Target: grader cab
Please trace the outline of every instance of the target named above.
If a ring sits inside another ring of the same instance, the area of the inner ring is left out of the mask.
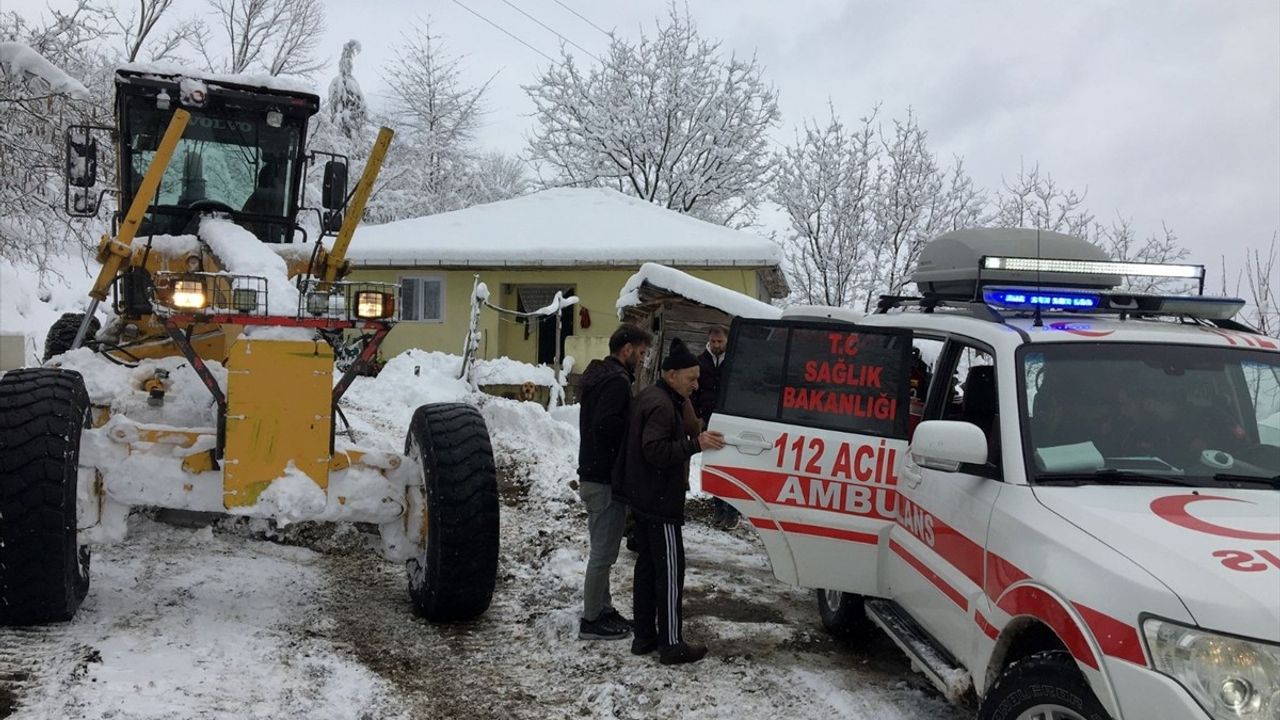
[[[86,313],[66,315],[49,330],[44,367],[12,371],[0,377],[0,625],[29,625],[70,619],[89,589],[90,546],[124,538],[130,508],[142,506],[296,521],[353,521],[378,525],[385,558],[406,564],[414,610],[433,622],[472,618],[486,611],[494,589],[499,544],[495,464],[485,423],[476,409],[466,404],[433,404],[416,409],[403,448],[360,447],[335,432],[340,400],[356,376],[371,362],[397,318],[397,287],[349,281],[345,254],[393,136],[383,127],[355,189],[348,195],[346,159],[306,150],[307,123],[319,108],[318,96],[280,84],[262,88],[225,77],[198,77],[130,67],[116,72],[116,127],[74,126],[66,133],[67,212],[93,216],[107,191],[98,189],[98,134],[113,133],[119,212],[96,252],[102,266]],[[322,209],[303,208],[307,168],[324,164]],[[335,374],[334,348],[353,341],[361,349],[354,364]],[[321,230],[309,238],[300,218],[313,211]],[[96,309],[109,301],[109,323],[100,327]]]

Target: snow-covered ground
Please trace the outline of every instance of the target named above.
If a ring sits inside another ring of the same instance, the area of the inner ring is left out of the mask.
[[[431,626],[411,614],[403,568],[376,555],[377,536],[350,525],[296,525],[278,533],[266,522],[227,518],[200,530],[159,523],[151,513],[134,514],[126,543],[95,548],[90,594],[74,621],[46,629],[0,629],[0,717],[27,720],[50,718],[388,718],[843,718],[869,720],[961,718],[969,714],[942,701],[883,636],[854,648],[834,641],[821,630],[812,594],[780,584],[771,575],[760,541],[745,527],[729,533],[708,528],[706,499],[694,499],[686,535],[689,567],[685,605],[689,638],[709,643],[712,656],[699,664],[672,669],[628,654],[628,643],[584,643],[575,638],[586,552],[585,514],[575,493],[576,407],[544,411],[539,405],[474,394],[457,375],[460,357],[414,350],[392,359],[378,378],[357,378],[343,403],[355,443],[389,449],[400,447],[412,411],[422,403],[463,400],[480,406],[492,436],[501,476],[502,548],[495,603],[480,621],[454,626]],[[58,313],[76,308],[88,275],[44,286],[0,268],[0,324],[38,341]],[[614,574],[615,596],[627,611],[633,555],[625,550]],[[497,363],[489,370],[503,377],[514,369]]]

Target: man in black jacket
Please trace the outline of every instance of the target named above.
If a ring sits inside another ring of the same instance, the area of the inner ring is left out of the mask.
[[[706,348],[698,357],[700,372],[698,380],[698,389],[692,395],[693,404],[702,423],[703,430],[708,427],[717,400],[722,364],[726,355],[728,340],[728,329],[721,325],[713,325],[708,329]],[[713,525],[725,529],[731,529],[737,525],[739,514],[731,505],[717,497],[712,497]]]
[[[613,479],[614,494],[625,497],[635,515],[638,550],[634,578],[633,601],[635,620],[632,654],[642,655],[659,649],[662,664],[693,663],[706,655],[706,646],[687,643],[683,640],[681,610],[685,565],[682,530],[689,457],[703,449],[723,449],[723,436],[705,430],[695,436],[685,422],[684,411],[687,397],[698,387],[699,362],[679,339],[674,339],[663,363],[661,380],[639,393],[633,402],[626,439]]]
[[[579,494],[587,510],[590,547],[584,582],[584,609],[580,619],[579,638],[587,640],[626,638],[630,632],[630,623],[613,607],[610,589],[610,571],[617,559],[625,524],[626,506],[620,499],[613,497],[611,486],[612,471],[627,431],[634,373],[652,341],[652,336],[645,330],[633,325],[624,324],[610,337],[608,357],[592,361],[581,376]]]

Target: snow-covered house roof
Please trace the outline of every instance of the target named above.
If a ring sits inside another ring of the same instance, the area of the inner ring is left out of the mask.
[[[396,266],[483,267],[506,266],[636,266],[652,261],[682,267],[731,267],[778,268],[782,255],[777,245],[758,235],[709,223],[609,189],[597,188],[559,188],[446,213],[358,228],[348,254],[355,266]]]
[[[781,309],[738,292],[720,286],[670,267],[654,263],[646,263],[624,284],[617,302],[619,317],[623,317],[626,308],[640,305],[646,299],[642,297],[642,290],[654,290],[663,291],[724,312],[731,316],[764,319],[775,319],[781,316]]]

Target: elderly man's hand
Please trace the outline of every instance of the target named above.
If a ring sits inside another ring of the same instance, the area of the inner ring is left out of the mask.
[[[723,434],[717,431],[704,431],[698,435],[698,443],[701,450],[716,450],[723,449],[726,445]]]

